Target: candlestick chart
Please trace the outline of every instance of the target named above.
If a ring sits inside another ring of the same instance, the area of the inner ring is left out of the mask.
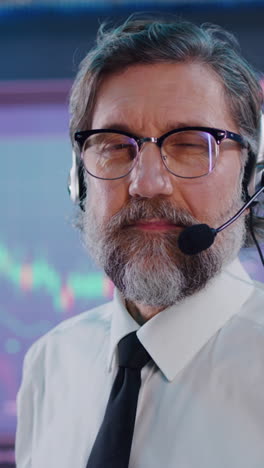
[[[20,382],[23,357],[30,344],[59,322],[79,312],[111,299],[113,292],[113,286],[111,282],[102,272],[96,271],[72,271],[66,272],[49,262],[40,256],[29,261],[13,254],[5,243],[0,242],[0,327],[1,333],[0,356],[0,420],[5,422],[4,427],[5,433],[10,425],[10,432],[14,429],[16,413],[15,400],[18,387]],[[0,421],[0,432],[3,428]]]
[[[104,297],[109,298],[112,294],[112,284],[109,279],[99,272],[93,273],[81,274],[77,272],[71,272],[64,281],[57,270],[42,259],[37,259],[31,263],[20,263],[16,261],[6,247],[0,243],[0,275],[14,287],[24,292],[39,291],[44,291],[50,297],[55,310],[68,309],[72,308],[76,300],[84,298],[89,299],[94,299]]]

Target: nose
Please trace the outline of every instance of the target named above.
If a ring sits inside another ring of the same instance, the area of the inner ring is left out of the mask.
[[[130,177],[129,194],[133,197],[139,197],[152,198],[156,196],[168,196],[172,194],[173,188],[171,179],[172,175],[168,172],[161,159],[160,150],[156,144],[148,142],[149,143],[144,143],[138,156],[136,164],[131,173]]]

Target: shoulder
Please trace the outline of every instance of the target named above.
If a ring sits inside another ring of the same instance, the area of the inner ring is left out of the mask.
[[[231,360],[231,356],[237,366],[239,361],[245,363],[250,361],[256,365],[260,362],[262,367],[264,356],[264,285],[254,281],[252,292],[241,308],[238,313],[233,316],[230,321],[227,322],[220,334],[220,339],[222,339],[224,354]],[[247,372],[250,372],[249,368]]]
[[[254,280],[250,277],[243,264],[237,258],[226,270],[227,275],[233,280],[233,287],[228,293],[239,299],[241,305],[237,314],[240,319],[245,319],[264,324],[264,283]]]
[[[112,301],[82,313],[69,319],[63,321],[44,335],[31,345],[25,356],[24,363],[24,372],[26,372],[28,367],[38,367],[45,362],[50,361],[51,353],[55,361],[57,354],[62,354],[71,351],[77,352],[78,348],[91,348],[92,343],[105,340],[105,336],[110,334],[111,321],[113,305]]]
[[[257,398],[256,388],[262,389],[258,396],[263,402],[263,373],[264,351],[264,289],[263,284],[253,282],[254,287],[250,295],[239,311],[223,326],[213,338],[209,344],[210,354],[210,364],[217,382],[223,382],[227,388],[237,389],[241,398],[242,391],[250,395],[248,391],[249,386],[254,387],[253,395]]]
[[[248,299],[244,304],[240,312],[239,317],[247,319],[264,327],[264,284],[255,280],[253,283],[254,288],[252,292]]]

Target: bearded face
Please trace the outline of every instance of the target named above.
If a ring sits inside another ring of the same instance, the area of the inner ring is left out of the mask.
[[[240,219],[219,234],[210,248],[196,255],[186,256],[178,249],[178,237],[185,227],[202,222],[216,229],[241,207],[241,180],[243,171],[240,145],[227,139],[221,143],[215,166],[210,174],[199,178],[177,177],[167,170],[160,149],[149,137],[157,138],[166,132],[184,127],[195,126],[213,127],[239,133],[238,128],[231,114],[222,83],[213,70],[203,64],[188,62],[182,63],[160,63],[131,66],[118,74],[107,75],[98,89],[91,129],[111,129],[128,132],[139,137],[149,139],[142,146],[131,171],[125,177],[115,180],[102,180],[86,174],[88,193],[81,222],[85,243],[91,255],[104,270],[128,301],[155,307],[164,308],[205,287],[208,281],[220,271],[222,267],[236,256],[243,242],[244,232],[244,217]]]
[[[245,229],[243,219],[239,220],[233,225],[218,235],[213,245],[207,250],[193,256],[187,256],[178,249],[178,241],[179,231],[173,229],[163,232],[158,232],[150,230],[143,230],[135,228],[137,223],[153,219],[163,220],[172,225],[187,227],[200,222],[185,211],[174,208],[168,201],[156,199],[148,200],[131,199],[128,204],[124,207],[105,224],[97,222],[92,209],[88,206],[82,216],[83,235],[85,244],[90,254],[122,293],[127,300],[155,307],[167,307],[198,291],[204,287],[208,281],[220,271],[222,267],[236,256],[243,243]],[[219,225],[236,211],[241,204],[237,199],[233,203],[228,212],[218,217],[215,225]]]

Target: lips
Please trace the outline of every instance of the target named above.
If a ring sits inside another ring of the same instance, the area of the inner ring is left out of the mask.
[[[152,231],[156,231],[173,230],[183,228],[184,226],[180,224],[175,224],[167,220],[163,219],[143,219],[137,221],[129,226],[131,228],[136,228],[144,230]]]

